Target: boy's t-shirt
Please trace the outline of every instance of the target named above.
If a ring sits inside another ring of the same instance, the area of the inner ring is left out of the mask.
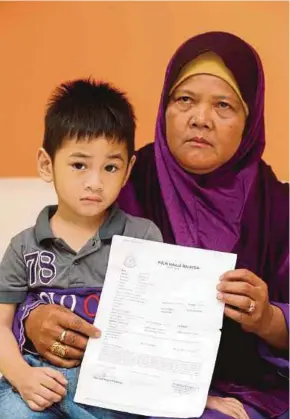
[[[0,267],[0,303],[18,304],[13,324],[13,331],[21,349],[25,348],[24,321],[31,311],[41,304],[57,304],[65,306],[86,320],[92,323],[94,320],[107,268],[111,243],[113,235],[121,235],[143,239],[162,242],[162,236],[156,225],[149,220],[127,215],[115,205],[110,210],[110,214],[98,232],[77,253],[72,249],[61,239],[54,236],[50,226],[50,219],[56,210],[56,206],[45,207],[38,216],[35,226],[24,230],[13,238],[3,257]]]

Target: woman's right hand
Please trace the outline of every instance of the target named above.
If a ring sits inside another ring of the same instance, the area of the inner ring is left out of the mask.
[[[71,368],[79,365],[84,354],[88,339],[88,337],[100,337],[101,332],[91,324],[86,321],[66,308],[55,304],[43,304],[34,309],[25,321],[25,327],[26,335],[32,342],[37,352],[47,360],[56,366],[66,368]],[[65,345],[65,357],[61,358],[51,352],[52,345],[56,342],[59,342],[64,330],[66,333],[61,345]]]

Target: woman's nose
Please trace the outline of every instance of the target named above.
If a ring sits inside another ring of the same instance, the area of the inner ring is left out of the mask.
[[[212,127],[212,123],[211,112],[208,106],[202,105],[198,105],[193,108],[191,112],[190,121],[189,121],[191,126],[199,128],[210,128]]]

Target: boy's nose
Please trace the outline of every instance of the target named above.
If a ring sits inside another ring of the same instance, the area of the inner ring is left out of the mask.
[[[103,183],[101,177],[97,174],[91,174],[86,180],[85,185],[85,189],[88,190],[95,191],[99,191],[103,190]]]

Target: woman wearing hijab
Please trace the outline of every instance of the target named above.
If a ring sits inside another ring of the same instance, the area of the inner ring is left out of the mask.
[[[286,380],[288,364],[288,271],[289,267],[288,250],[288,185],[279,182],[270,168],[261,158],[265,146],[264,123],[264,77],[261,62],[256,52],[242,40],[230,34],[213,32],[200,35],[189,40],[178,49],[168,66],[157,120],[155,142],[140,149],[131,179],[120,200],[121,207],[132,214],[150,218],[159,226],[166,242],[176,244],[237,253],[238,257],[236,270],[225,275],[220,284],[218,297],[226,303],[223,331],[212,387],[227,395],[234,395],[244,402],[254,407],[266,417],[278,417],[288,409],[288,389]]]
[[[162,231],[164,242],[238,254],[236,269],[223,275],[217,290],[217,297],[226,304],[222,336],[210,393],[224,397],[234,397],[242,402],[250,418],[284,418],[288,417],[288,278],[289,261],[288,256],[288,185],[279,182],[270,167],[261,159],[265,144],[264,121],[264,76],[261,62],[254,49],[238,37],[224,32],[209,32],[191,38],[178,49],[168,65],[157,119],[155,141],[138,151],[137,160],[130,179],[119,200],[120,205],[127,213],[152,219]],[[38,307],[26,322],[26,331],[38,351],[49,359],[49,349],[55,340],[55,330],[68,330],[66,344],[83,348],[87,340],[77,334],[72,313],[58,313],[59,307]],[[206,410],[203,418],[223,418],[228,416],[214,410]],[[72,366],[74,361],[50,359],[54,364]],[[78,326],[84,335],[93,335],[93,329]],[[35,333],[41,329],[46,333]]]

